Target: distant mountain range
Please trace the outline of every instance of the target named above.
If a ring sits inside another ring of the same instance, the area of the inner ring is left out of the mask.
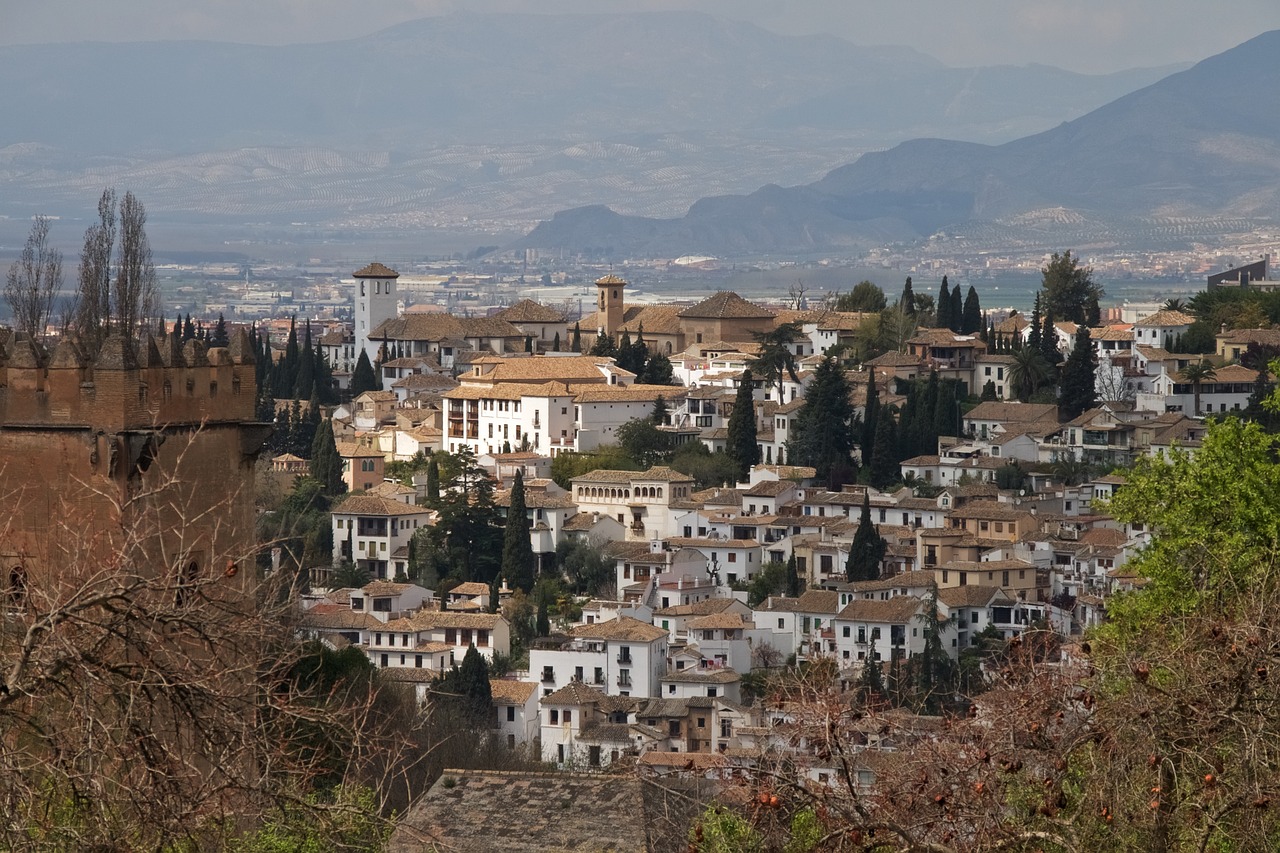
[[[595,206],[565,211],[531,231],[521,245],[609,253],[650,255],[776,253],[823,251],[896,240],[915,241],[946,229],[1002,231],[1007,239],[1025,239],[1049,226],[1096,240],[1118,231],[1157,231],[1185,220],[1200,220],[1202,228],[1240,228],[1242,222],[1272,220],[1280,216],[1280,66],[1260,59],[1280,53],[1280,31],[1269,32],[1047,131],[998,145],[931,139],[910,140],[886,151],[867,153],[814,182],[786,188],[771,184],[746,195],[702,198],[680,219],[621,217]]]
[[[907,47],[861,47],[831,36],[789,37],[695,13],[662,13],[557,16],[460,14],[423,19],[349,41],[274,47],[202,42],[92,43],[2,47],[0,55],[0,215],[85,211],[106,183],[132,188],[157,215],[311,221],[333,225],[415,227],[479,220],[522,225],[572,205],[598,201],[625,212],[671,215],[706,194],[745,191],[766,181],[805,182],[861,153],[923,135],[999,143],[1073,117],[1164,76],[1172,69],[1140,69],[1095,77],[1044,67],[951,68]]]

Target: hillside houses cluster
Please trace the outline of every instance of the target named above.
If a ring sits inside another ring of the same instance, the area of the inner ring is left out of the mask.
[[[894,383],[938,373],[976,394],[990,381],[998,395],[963,414],[959,434],[940,438],[936,452],[902,462],[903,487],[883,491],[857,484],[829,491],[824,472],[788,463],[788,439],[822,352],[853,339],[859,315],[764,308],[730,293],[719,293],[690,308],[626,305],[621,279],[601,278],[596,311],[573,323],[534,302],[520,303],[481,326],[443,317],[380,316],[377,300],[394,293],[394,272],[381,268],[363,280],[373,306],[358,310],[351,346],[379,349],[384,388],[358,396],[332,416],[351,490],[332,510],[333,563],[351,561],[375,579],[362,589],[326,590],[303,600],[303,630],[335,647],[358,649],[389,677],[415,685],[421,695],[472,646],[487,657],[511,654],[512,628],[502,610],[511,590],[466,582],[443,597],[395,578],[407,575],[413,533],[435,523],[434,512],[419,503],[424,488],[381,481],[385,464],[423,452],[468,450],[495,477],[499,512],[510,510],[512,477],[521,472],[537,572],[554,572],[557,548],[567,541],[589,541],[613,562],[613,581],[527,648],[528,662],[512,677],[492,681],[496,732],[511,746],[526,744],[561,768],[601,768],[626,756],[646,768],[668,768],[675,752],[699,772],[741,766],[770,743],[776,714],[751,701],[743,679],[789,661],[831,661],[841,685],[855,685],[868,662],[904,661],[924,651],[924,622],[940,618],[942,646],[952,660],[994,633],[1007,639],[1038,625],[1069,639],[1104,618],[1108,595],[1142,584],[1126,565],[1151,532],[1116,522],[1102,504],[1126,483],[1121,476],[1100,475],[1067,485],[1050,468],[1067,459],[1126,465],[1140,455],[1196,445],[1205,430],[1168,343],[1192,322],[1180,312],[1162,311],[1128,327],[1108,326],[1093,336],[1104,370],[1118,370],[1126,393],[1063,423],[1055,405],[1010,402],[1009,357],[991,352],[979,337],[924,328],[894,352],[847,371],[856,411],[874,382],[881,402],[901,402]],[[775,384],[756,377],[753,402],[761,460],[743,481],[699,489],[693,477],[659,464],[644,470],[593,470],[574,477],[565,489],[549,477],[554,457],[613,443],[619,427],[666,404],[664,428],[677,441],[698,441],[722,451],[738,387],[760,350],[756,336],[781,322],[798,322],[803,334],[792,345],[798,370]],[[669,356],[677,385],[648,385],[611,358],[555,350],[553,342],[624,332]],[[1198,390],[1202,412],[1240,409],[1257,375],[1236,364]],[[864,510],[885,546],[877,580],[850,582],[846,565]],[[752,582],[776,565],[795,566],[798,594],[750,596]],[[1015,488],[1000,488],[998,473],[1016,461],[1027,475]],[[1058,323],[1061,350],[1076,339],[1072,324]],[[1020,335],[1027,329],[1015,316],[1000,327]],[[834,770],[808,756],[814,777]]]

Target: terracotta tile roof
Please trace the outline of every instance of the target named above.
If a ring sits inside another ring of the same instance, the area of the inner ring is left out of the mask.
[[[767,318],[772,319],[776,316],[774,311],[750,302],[733,291],[720,291],[695,305],[678,313],[682,319]]]
[[[924,604],[924,600],[913,596],[895,596],[885,600],[856,599],[846,606],[836,617],[841,620],[901,624],[907,623],[913,620]]]
[[[721,612],[691,619],[687,625],[688,629],[701,630],[718,630],[751,629],[755,627],[751,621],[744,621],[742,614],[735,612]]]
[[[392,388],[402,388],[410,392],[448,390],[456,387],[460,384],[453,378],[437,374],[429,374],[415,373],[404,377],[392,383]]]
[[[523,299],[497,313],[493,316],[513,324],[524,322],[529,323],[562,323],[566,321],[562,313],[550,307],[530,299]]]
[[[986,346],[976,335],[963,335],[950,330],[933,328],[921,330],[914,337],[909,340],[908,344],[926,345],[932,347],[946,347],[980,348],[985,350]]]
[[[635,377],[631,373],[618,370],[611,359],[592,356],[558,356],[537,355],[521,357],[509,357],[487,356],[473,360],[472,366],[481,365],[481,375],[477,377],[461,376],[463,383],[541,382],[606,383],[606,373],[616,371],[621,377]]]
[[[481,582],[463,582],[448,590],[448,595],[455,595],[472,596],[487,595],[489,592],[489,586]]]
[[[665,336],[681,336],[683,332],[679,318],[679,309],[672,306],[654,305],[633,305],[625,307],[622,320],[614,337],[619,337],[623,331],[630,332],[633,337],[638,334],[642,325],[644,333]],[[583,334],[595,335],[602,322],[598,312],[582,316],[579,326]]]
[[[696,617],[722,613],[737,604],[737,599],[729,598],[710,598],[697,602],[672,606],[654,611],[654,615],[671,617],[690,616]]]
[[[531,682],[525,682],[503,679],[490,679],[490,685],[492,698],[496,703],[515,704],[524,705],[536,690],[537,685]]]
[[[795,482],[783,479],[775,481],[763,480],[743,492],[743,496],[762,497],[776,497],[788,491],[794,490],[796,486]]]
[[[678,769],[684,769],[692,771],[702,771],[729,767],[729,760],[724,756],[714,753],[667,752],[657,750],[650,750],[640,757],[639,764],[646,767],[661,768],[665,770]]]
[[[416,588],[416,585],[407,583],[397,583],[380,580],[375,580],[365,585],[361,590],[366,596],[374,597],[383,596],[391,596],[398,595]]]
[[[939,590],[938,600],[949,607],[984,607],[994,603],[1006,603],[1012,600],[998,587],[971,585],[960,587],[952,587]]]
[[[627,281],[611,273],[609,273],[595,281],[595,285],[620,285],[625,287],[628,283]]]
[[[826,590],[807,590],[797,598],[776,597],[772,599],[767,609],[771,611],[825,614],[835,614],[839,608],[839,596],[836,591]]]
[[[637,777],[595,773],[487,771],[446,769],[433,787],[402,817],[388,844],[388,853],[421,853],[428,850],[470,853],[557,851],[561,853],[662,853],[686,847],[687,828],[702,808],[702,800],[679,791],[679,797]],[[664,779],[663,786],[677,787]]]
[[[339,456],[345,458],[384,458],[385,454],[375,449],[356,442],[336,442],[337,451]]]
[[[578,403],[613,402],[651,402],[662,396],[669,403],[683,397],[685,392],[682,386],[674,386],[632,384],[628,386],[603,385],[585,386],[579,385],[571,386],[575,392],[575,398]]]
[[[669,671],[661,678],[661,682],[718,684],[727,684],[741,681],[741,675],[735,670],[725,667],[725,668],[705,670],[689,669]]]
[[[952,510],[950,517],[958,519],[1003,520],[1015,520],[1028,516],[1029,512],[1017,508],[1011,505],[989,500],[974,500],[966,503]]]
[[[1041,404],[1010,402],[985,401],[980,403],[964,415],[963,419],[973,421],[994,421],[1023,424],[1048,420],[1057,418],[1058,410],[1056,404]]]
[[[848,584],[848,588],[856,593],[862,593],[884,591],[895,589],[927,588],[936,585],[936,579],[933,571],[923,570],[902,573],[888,578],[884,578],[872,581],[862,581]]]
[[[457,628],[486,629],[491,630],[498,626],[500,620],[506,622],[500,614],[480,613],[462,613],[454,611],[423,611],[415,614],[411,621],[420,630],[428,630],[436,628]]]
[[[577,626],[570,631],[571,636],[592,639],[615,640],[649,643],[667,637],[669,633],[663,629],[628,616],[621,616],[615,619],[588,625]]]
[[[804,479],[813,479],[816,475],[816,468],[807,466],[769,465],[758,465],[756,469],[771,472],[783,479],[797,480]]]
[[[1172,327],[1192,325],[1197,319],[1193,316],[1179,311],[1163,309],[1137,321],[1134,325],[1146,327]]]
[[[588,705],[597,704],[604,698],[605,694],[597,688],[589,686],[582,682],[576,681],[572,682],[548,695],[541,697],[540,701],[541,705]]]
[[[690,497],[693,501],[712,506],[721,506],[740,507],[742,503],[742,493],[735,489],[719,487],[714,487],[692,493]]]
[[[429,514],[430,510],[424,507],[407,505],[400,501],[371,494],[352,493],[348,495],[330,511],[335,514],[400,516]]]
[[[399,273],[379,262],[373,262],[354,272],[353,276],[359,278],[399,278]]]
[[[1242,344],[1254,343],[1276,345],[1280,345],[1280,329],[1249,329],[1241,328],[1229,330],[1216,336],[1224,342]]]
[[[655,466],[645,471],[626,471],[606,469],[600,469],[572,478],[571,482],[606,482],[610,483],[649,482],[693,482],[693,478],[665,466]]]
[[[305,627],[323,630],[355,630],[377,628],[383,624],[370,614],[353,611],[347,608],[334,611],[314,612],[316,608],[302,613],[300,619],[301,624]]]

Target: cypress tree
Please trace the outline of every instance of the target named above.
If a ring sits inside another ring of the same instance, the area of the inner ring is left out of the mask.
[[[310,324],[308,319],[305,325],[303,346],[299,356],[299,365],[294,393],[296,399],[311,399],[314,390],[315,368],[315,354],[313,347]]]
[[[358,396],[368,391],[378,390],[378,385],[374,369],[370,362],[366,351],[362,349],[351,379],[351,392],[353,398]]]
[[[736,464],[738,481],[745,482],[749,475],[750,468],[759,462],[760,456],[758,441],[758,433],[754,410],[752,373],[748,368],[744,373],[736,395],[731,415],[727,425],[726,453]]]
[[[579,322],[575,322],[570,348],[573,352],[581,354],[582,352],[582,348],[580,324]]]
[[[869,492],[864,492],[864,498],[859,525],[852,541],[846,565],[846,577],[849,582],[870,581],[879,579],[881,572],[881,563],[887,548],[887,542],[881,537],[872,521],[869,499]]]
[[[561,352],[561,342],[560,333],[557,331],[554,336],[553,343],[553,352]]]
[[[877,419],[877,426],[870,472],[870,483],[878,489],[883,489],[900,478],[900,461],[895,454],[896,440],[896,432],[893,414],[890,407],[881,407]]]
[[[880,696],[884,693],[884,687],[882,667],[878,655],[872,651],[864,663],[858,684],[865,697]]]
[[[1059,364],[1062,360],[1061,353],[1058,346],[1058,339],[1055,328],[1052,311],[1045,311],[1043,326],[1040,337],[1040,350],[1053,375],[1057,374]]]
[[[1036,304],[1032,309],[1032,323],[1027,330],[1027,345],[1034,350],[1041,348],[1041,301],[1039,301],[1039,293],[1036,294]]]
[[[959,436],[957,392],[955,382],[948,380],[940,385],[934,412],[934,420],[932,428],[934,439],[932,453],[937,453],[936,437],[944,435],[953,436]]]
[[[501,571],[512,588],[527,592],[533,587],[535,557],[531,547],[530,534],[531,526],[528,520],[523,472],[517,469],[510,496],[510,503],[504,531]]]
[[[1093,406],[1096,401],[1096,390],[1095,381],[1097,366],[1097,357],[1093,347],[1088,326],[1081,324],[1078,328],[1072,350],[1063,367],[1060,386],[1061,390],[1060,405],[1064,419],[1074,419]]]
[[[535,631],[538,637],[545,637],[550,635],[551,629],[547,604],[545,598],[538,600],[535,623]]]
[[[629,331],[624,329],[623,334],[618,344],[616,357],[618,367],[633,372],[637,372],[634,368],[633,361],[634,351]]]
[[[317,426],[311,448],[310,469],[310,476],[319,482],[325,494],[331,497],[341,494],[345,489],[345,484],[342,479],[342,462],[337,450],[331,420],[323,419]]]
[[[196,328],[189,312],[186,316],[183,326],[183,342],[185,342],[196,338]]]
[[[935,326],[938,328],[950,328],[952,323],[950,318],[951,306],[950,290],[947,276],[944,275],[942,281],[936,306],[936,319]]]
[[[793,598],[798,597],[803,593],[805,584],[798,574],[798,564],[796,556],[793,550],[787,561],[787,586],[786,595]]]
[[[862,427],[859,438],[859,444],[862,454],[862,464],[865,466],[869,464],[872,455],[879,410],[878,390],[875,380],[875,367],[868,367],[868,382],[863,417]]]
[[[598,336],[591,350],[590,354],[594,356],[619,358],[619,351],[611,335],[607,334],[603,334]]]
[[[526,335],[524,342],[524,352],[529,353],[533,353],[533,340],[531,335]]]
[[[426,494],[426,501],[428,506],[435,507],[438,505],[440,497],[440,478],[439,465],[434,452],[428,462],[427,471]]]
[[[985,329],[981,312],[978,295],[975,288],[971,285],[968,290],[963,306],[963,317],[960,331],[965,334],[973,334]]]
[[[901,308],[905,314],[912,316],[916,314],[917,310],[913,291],[912,278],[907,276],[899,303]]]
[[[297,381],[300,364],[300,352],[297,334],[295,326],[295,318],[291,318],[289,334],[286,343],[284,357],[282,361],[282,383],[279,387],[286,393],[293,395],[297,386]]]
[[[964,320],[963,300],[958,283],[951,293],[951,306],[949,313],[950,329],[954,332],[958,333],[962,331]]]
[[[337,403],[333,381],[332,371],[321,346],[317,342],[313,354],[313,389],[323,405]]]

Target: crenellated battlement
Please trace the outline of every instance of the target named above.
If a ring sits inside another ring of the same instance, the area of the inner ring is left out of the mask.
[[[64,338],[49,352],[37,342],[19,335],[0,347],[0,427],[88,428],[95,431],[116,432],[167,426],[253,422],[255,413],[256,383],[253,349],[245,332],[239,331],[226,348],[208,348],[196,339],[182,343],[176,336],[146,337],[131,346],[121,335],[108,335],[94,358],[88,357],[74,339]]]

